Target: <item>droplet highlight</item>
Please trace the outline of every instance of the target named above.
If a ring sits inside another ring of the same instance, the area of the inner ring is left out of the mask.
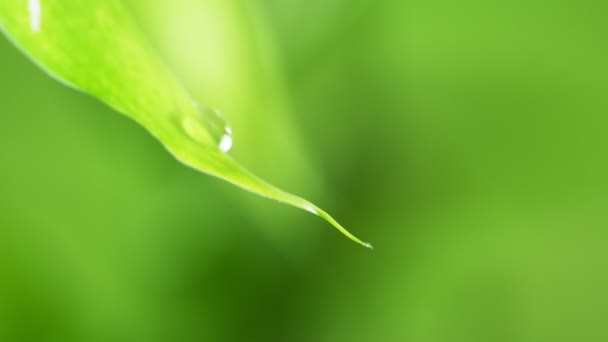
[[[222,152],[226,153],[227,152],[231,149],[232,145],[232,137],[230,133],[227,133],[232,130],[226,129],[226,134],[224,134],[220,141],[218,146]]]

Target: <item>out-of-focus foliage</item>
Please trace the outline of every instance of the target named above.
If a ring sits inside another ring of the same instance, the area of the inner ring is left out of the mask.
[[[13,341],[202,341],[600,341],[608,339],[607,180],[607,87],[606,5],[600,2],[517,1],[499,4],[476,1],[277,1],[200,0],[130,1],[164,57],[179,71],[199,100],[222,109],[235,128],[235,155],[254,171],[292,191],[320,199],[348,226],[376,243],[373,254],[344,242],[320,221],[251,196],[180,166],[139,128],[93,100],[53,83],[3,40],[0,45],[0,340]]]

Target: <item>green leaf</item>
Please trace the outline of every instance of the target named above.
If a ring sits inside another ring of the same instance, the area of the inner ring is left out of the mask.
[[[353,241],[370,248],[370,244],[363,242],[349,232],[324,211],[310,202],[281,190],[260,179],[246,170],[225,153],[232,143],[231,130],[218,112],[197,104],[187,90],[167,67],[149,43],[128,9],[120,0],[3,0],[0,4],[0,27],[7,37],[39,66],[50,75],[62,83],[97,97],[111,107],[133,119],[144,127],[155,137],[181,162],[197,170],[223,179],[251,192],[303,209],[323,218]]]

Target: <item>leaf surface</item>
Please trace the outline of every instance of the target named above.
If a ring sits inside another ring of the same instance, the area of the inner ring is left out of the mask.
[[[3,0],[0,4],[0,28],[17,47],[48,74],[66,85],[94,96],[116,110],[135,120],[161,142],[170,153],[183,163],[197,170],[225,180],[251,192],[303,209],[323,218],[353,241],[367,247],[372,246],[360,240],[345,229],[328,214],[311,202],[281,190],[260,179],[235,162],[226,152],[232,144],[231,129],[219,113],[197,103],[155,51],[123,2],[116,0]]]

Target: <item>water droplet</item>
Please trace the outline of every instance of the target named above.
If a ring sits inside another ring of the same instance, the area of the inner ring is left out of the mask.
[[[185,119],[182,123],[185,130],[191,137],[203,143],[209,143],[209,139],[223,152],[228,152],[231,148],[233,143],[232,134],[232,129],[227,123],[220,111],[201,105],[194,101],[193,104],[200,116],[194,119],[190,118]]]
[[[28,0],[28,8],[30,23],[31,30],[35,33],[39,32],[40,31],[41,17],[41,7],[40,0]]]

